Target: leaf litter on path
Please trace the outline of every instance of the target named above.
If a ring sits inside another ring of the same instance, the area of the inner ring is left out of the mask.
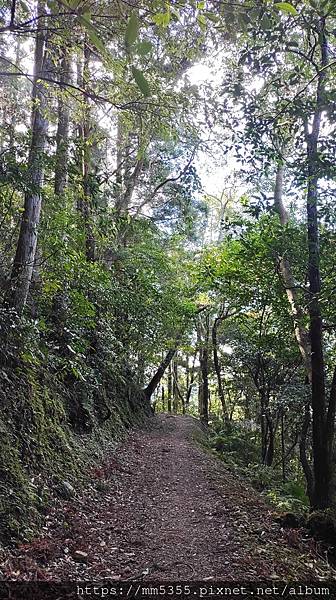
[[[283,530],[272,520],[272,511],[259,494],[244,482],[228,472],[223,464],[193,441],[194,434],[201,435],[201,429],[196,420],[188,416],[176,416],[163,414],[148,420],[146,427],[132,431],[124,442],[91,472],[93,483],[87,487],[81,497],[58,502],[48,516],[41,537],[19,547],[9,555],[0,567],[4,578],[12,580],[37,580],[64,581],[109,579],[114,580],[152,579],[166,581],[218,580],[237,581],[320,579],[334,577],[333,572],[299,536]]]

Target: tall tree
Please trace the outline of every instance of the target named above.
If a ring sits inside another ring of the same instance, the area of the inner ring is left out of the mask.
[[[56,151],[55,180],[54,187],[56,195],[62,195],[65,191],[67,182],[68,170],[69,142],[69,128],[70,114],[69,97],[66,97],[65,94],[67,87],[71,82],[71,59],[69,49],[65,43],[60,50],[61,54],[59,62],[59,76],[60,88],[58,94],[58,115],[56,139]]]
[[[81,103],[81,118],[78,127],[79,168],[81,176],[81,188],[79,195],[78,208],[82,217],[85,234],[85,245],[86,257],[89,262],[94,262],[95,258],[95,241],[93,221],[94,221],[93,207],[92,180],[92,135],[93,137],[91,110],[87,92],[90,79],[90,63],[91,51],[85,34],[83,43],[82,56],[78,58],[77,67],[77,79],[78,85],[84,92]]]
[[[44,153],[48,130],[48,123],[46,111],[47,107],[47,96],[43,81],[48,78],[48,72],[49,58],[46,46],[46,31],[45,24],[46,4],[43,0],[39,0],[37,7],[37,24],[34,63],[34,74],[32,96],[32,130],[27,172],[28,174],[27,189],[25,196],[18,241],[9,284],[5,299],[5,304],[16,309],[20,314],[26,303],[32,278],[36,254],[42,199],[42,189],[44,173]]]
[[[278,256],[277,259],[280,273],[283,281],[290,306],[294,324],[294,328],[295,334],[303,360],[308,380],[311,384],[312,377],[311,356],[311,347],[309,335],[304,323],[304,313],[298,297],[296,283],[289,260],[286,256]],[[289,216],[284,204],[283,195],[284,165],[279,161],[276,172],[276,177],[274,195],[274,210],[278,213],[281,225],[284,227],[288,224]]]
[[[305,138],[307,150],[307,223],[308,245],[308,271],[310,299],[309,304],[311,355],[312,376],[313,442],[314,468],[314,507],[319,508],[326,508],[332,503],[331,490],[335,412],[336,395],[333,389],[336,381],[336,367],[332,384],[332,392],[328,403],[326,395],[325,366],[323,343],[323,324],[319,297],[321,293],[318,205],[319,199],[318,191],[319,185],[319,139],[322,117],[326,99],[326,89],[325,85],[329,60],[326,17],[321,15],[316,24],[317,41],[320,53],[320,60],[318,68],[315,105],[311,127],[307,118],[304,119]]]

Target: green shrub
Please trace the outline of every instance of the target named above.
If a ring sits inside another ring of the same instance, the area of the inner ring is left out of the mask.
[[[241,428],[238,424],[232,423],[228,429],[223,429],[223,423],[215,422],[215,431],[210,440],[211,447],[217,451],[229,469],[236,472],[251,482],[254,488],[263,493],[276,508],[281,511],[290,511],[301,514],[306,512],[309,506],[309,501],[305,489],[304,483],[297,480],[282,481],[282,472],[280,467],[271,467],[260,464],[260,441],[257,433]]]
[[[256,462],[258,454],[258,446],[256,436],[254,432],[248,431],[240,428],[234,425],[227,430],[223,430],[223,424],[221,424],[222,429],[217,432],[213,437],[211,441],[213,448],[222,454],[225,461],[230,457],[232,459],[240,466],[246,466],[250,464],[250,462]]]

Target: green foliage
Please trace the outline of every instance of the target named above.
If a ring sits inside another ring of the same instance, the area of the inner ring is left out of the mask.
[[[212,447],[218,452],[223,455],[224,460],[231,464],[243,466],[247,466],[257,460],[258,456],[258,447],[255,433],[243,430],[237,424],[232,424],[230,429],[219,431],[211,440]]]
[[[84,28],[88,35],[90,40],[100,53],[102,57],[106,56],[106,47],[103,40],[102,40],[96,27],[92,24],[91,19],[90,13],[86,13],[84,14],[80,14],[78,17],[79,22],[84,26]]]
[[[134,79],[143,95],[146,97],[150,96],[150,89],[149,85],[142,72],[137,68],[133,66],[132,67],[132,72]]]
[[[239,475],[244,477],[274,505],[276,509],[283,512],[288,511],[292,511],[297,514],[306,513],[309,507],[309,502],[306,494],[305,487],[302,481],[294,478],[284,482],[282,480],[282,475],[279,469],[260,464],[258,461],[259,447],[259,436],[250,431],[247,431],[237,423],[233,423],[229,428],[218,432],[210,438],[211,442],[211,447],[215,449],[227,466]]]
[[[295,7],[291,4],[287,2],[276,2],[274,6],[279,10],[287,14],[294,15],[292,16],[296,16],[299,14],[298,13]]]
[[[10,490],[10,511],[17,527],[30,502],[38,510],[40,496],[30,482],[42,469],[59,477],[71,471],[77,436],[129,424],[148,413],[149,405],[142,392],[168,349],[180,343],[176,359],[181,398],[185,398],[194,375],[188,411],[197,415],[201,354],[206,355],[212,413],[220,414],[225,403],[230,427],[218,423],[212,446],[232,468],[237,468],[281,508],[307,505],[297,458],[289,453],[286,484],[280,483],[279,464],[281,441],[289,451],[300,433],[304,408],[309,402],[305,374],[293,326],[293,312],[280,270],[284,260],[290,264],[301,326],[308,330],[311,297],[307,289],[308,254],[306,218],[302,216],[302,200],[312,176],[308,150],[318,102],[322,103],[322,131],[313,162],[320,196],[318,207],[323,290],[318,296],[323,316],[326,379],[330,382],[335,359],[335,168],[335,92],[332,53],[335,43],[335,14],[332,1],[225,3],[140,1],[135,7],[103,2],[86,3],[64,0],[61,12],[57,2],[47,1],[48,71],[43,86],[49,128],[36,153],[36,118],[29,124],[31,80],[22,85],[22,49],[13,33],[24,29],[25,53],[39,36],[21,23],[39,23],[32,7],[18,2],[14,30],[7,9],[0,14],[2,61],[15,72],[4,72],[3,94],[9,107],[3,107],[0,140],[0,206],[2,233],[0,243],[1,310],[0,374],[4,385],[4,416],[0,424],[4,458],[3,477]],[[21,315],[8,305],[8,286],[21,284],[13,266],[22,214],[38,243],[28,297]],[[220,199],[210,196],[199,175],[206,152],[208,164],[220,157],[230,172]],[[282,225],[274,207],[274,187],[277,165],[284,165],[284,198],[291,205],[287,225]],[[41,223],[28,221],[24,206],[24,197],[42,198]],[[217,76],[196,85],[191,81],[190,67],[210,63]],[[59,157],[65,147],[65,190],[55,195],[53,187]],[[262,445],[270,447],[271,429],[274,433],[272,467],[260,465]],[[78,82],[61,81],[67,57],[78,72]],[[321,24],[325,23],[327,65],[322,67]],[[241,199],[229,190],[244,189]],[[307,432],[307,449],[311,450],[311,431]],[[215,370],[214,343],[218,362]]]
[[[125,34],[125,42],[127,47],[131,47],[136,41],[138,37],[139,29],[139,19],[136,13],[132,12],[128,20],[127,26]]]
[[[296,514],[306,514],[309,509],[309,501],[305,491],[304,486],[296,481],[290,481],[284,484],[268,490],[266,496],[279,511],[284,512],[288,511],[293,512]]]

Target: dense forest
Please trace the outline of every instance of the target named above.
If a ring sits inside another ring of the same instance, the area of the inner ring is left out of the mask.
[[[124,430],[160,412],[194,415],[210,430],[209,445],[233,472],[249,479],[275,506],[300,516],[310,514],[312,526],[322,527],[322,515],[331,528],[336,504],[334,438],[336,402],[336,302],[335,124],[336,8],[333,0],[203,0],[2,0],[0,8],[0,196],[1,208],[0,271],[0,377],[1,381],[0,452],[0,520],[2,541],[30,539],[42,524],[51,494],[71,495],[86,470]]]

